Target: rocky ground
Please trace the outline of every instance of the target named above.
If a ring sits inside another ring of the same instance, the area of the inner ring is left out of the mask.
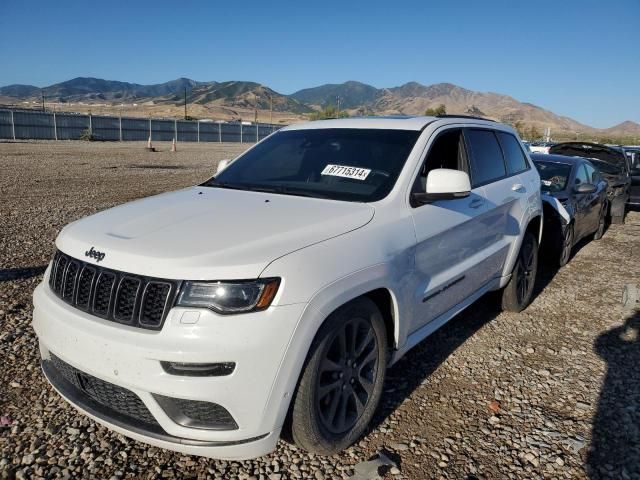
[[[146,152],[142,143],[116,144],[35,142],[0,144],[0,478],[142,478],[228,479],[347,478],[364,470],[356,466],[382,452],[396,464],[379,469],[386,478],[422,479],[567,478],[640,478],[640,314],[622,309],[620,301],[624,283],[640,284],[640,213],[632,212],[624,226],[612,226],[601,241],[583,243],[570,263],[558,273],[547,267],[540,273],[537,298],[523,314],[499,313],[487,297],[421,344],[390,370],[382,405],[368,435],[341,455],[326,458],[310,455],[282,441],[273,454],[254,461],[227,462],[180,455],[147,446],[111,432],[79,414],[52,391],[39,371],[37,342],[30,326],[32,292],[52,254],[54,237],[62,226],[85,215],[132,199],[200,182],[212,173],[218,160],[239,154],[247,145],[182,144],[174,154],[165,143],[157,154]]]

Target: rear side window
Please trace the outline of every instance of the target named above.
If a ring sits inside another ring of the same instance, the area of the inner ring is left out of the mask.
[[[501,149],[496,137],[492,130],[484,130],[470,129],[465,131],[465,135],[471,159],[472,182],[474,187],[486,184],[506,176],[506,170]]]
[[[519,142],[513,135],[503,132],[497,132],[498,137],[502,146],[505,158],[510,174],[513,174],[521,172],[527,169],[528,165],[526,159]]]

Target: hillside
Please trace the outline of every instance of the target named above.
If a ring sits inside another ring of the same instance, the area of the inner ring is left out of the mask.
[[[182,78],[163,83],[148,85],[83,77],[40,88],[30,85],[11,85],[0,88],[0,101],[5,104],[35,106],[40,104],[43,92],[47,102],[62,110],[110,113],[115,110],[124,115],[159,115],[173,117],[184,115],[184,92],[186,88],[189,114],[198,118],[243,119],[253,118],[257,115],[259,120],[289,123],[304,120],[312,112],[335,104],[339,96],[341,109],[352,115],[423,115],[426,109],[444,105],[448,113],[480,116],[516,125],[522,131],[539,135],[548,127],[555,138],[569,139],[589,137],[607,139],[623,138],[633,140],[640,136],[640,124],[630,121],[605,129],[597,129],[540,107],[499,93],[474,91],[449,83],[426,85],[410,82],[400,86],[380,89],[361,82],[351,81],[340,84],[327,84],[301,90],[289,95],[281,94],[262,84],[247,81],[203,82]]]
[[[380,95],[380,91],[374,87],[360,82],[353,81],[349,81],[341,84],[327,84],[317,87],[300,90],[290,96],[301,102],[311,105],[323,107],[336,104],[336,97],[340,98],[341,108],[357,108],[371,103]]]

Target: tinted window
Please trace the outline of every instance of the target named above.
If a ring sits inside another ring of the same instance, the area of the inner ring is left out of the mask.
[[[416,131],[369,129],[341,129],[318,129],[283,131],[275,134],[242,155],[216,176],[203,185],[212,187],[264,191],[290,195],[311,196],[341,200],[368,202],[382,199],[391,191],[420,133]]]
[[[505,176],[506,172],[501,149],[493,132],[488,130],[479,130],[471,129],[465,131],[471,159],[472,181],[474,186],[485,184]]]
[[[469,173],[468,166],[462,133],[462,129],[451,129],[439,134],[433,142],[429,149],[427,156],[414,185],[413,192],[424,192],[426,188],[426,179],[429,172],[434,169],[444,168],[449,169],[460,170]]]
[[[509,173],[517,173],[527,169],[528,165],[524,154],[517,139],[513,135],[503,132],[497,132],[500,142],[502,146],[507,165],[509,169]]]
[[[556,192],[561,191],[565,189],[571,173],[571,165],[567,164],[541,161],[535,161],[534,163],[539,173],[541,180],[541,191]]]
[[[588,175],[583,163],[578,168],[577,172],[576,173],[576,177],[575,184],[577,185],[583,183],[591,183]]]
[[[591,179],[590,180],[590,183],[597,184],[599,181],[599,175],[596,169],[592,166],[589,164],[585,163],[584,166],[586,170],[587,178]]]

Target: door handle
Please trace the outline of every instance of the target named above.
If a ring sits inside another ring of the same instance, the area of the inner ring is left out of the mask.
[[[484,204],[484,199],[480,198],[475,198],[469,203],[469,207],[472,208],[476,209],[480,207]]]
[[[519,184],[515,184],[511,187],[512,191],[520,193],[524,193],[526,192],[526,188],[523,185],[518,183]]]

